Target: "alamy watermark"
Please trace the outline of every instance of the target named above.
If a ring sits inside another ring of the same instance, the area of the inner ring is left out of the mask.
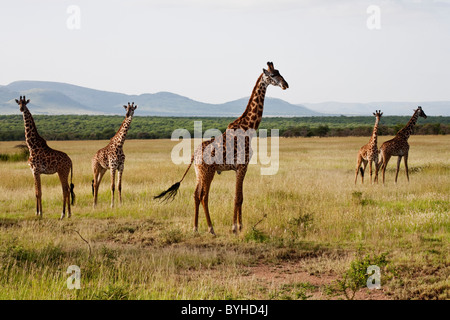
[[[66,273],[71,275],[67,278],[66,284],[67,282],[67,288],[71,290],[76,289],[81,289],[81,271],[79,266],[75,265],[70,265],[72,266],[69,266],[66,272]]]
[[[367,275],[369,275],[369,276],[366,283],[367,284],[367,288],[372,290],[375,289],[381,289],[381,276],[380,267],[379,267],[375,265],[370,265],[367,269]]]
[[[66,20],[66,27],[70,30],[77,30],[81,29],[81,10],[79,6],[75,5],[71,5],[67,7],[66,12],[69,15]]]
[[[224,165],[257,164],[259,159],[259,164],[263,165],[260,169],[261,175],[273,175],[277,173],[279,168],[279,129],[271,129],[269,140],[267,129],[260,129],[258,140],[256,130],[252,129],[245,130],[239,129],[228,129],[223,133],[217,129],[208,129],[202,134],[202,121],[194,121],[194,139],[192,139],[191,133],[186,129],[176,129],[171,136],[171,141],[181,141],[171,150],[171,159],[174,164],[190,164],[192,156],[192,142],[196,151],[205,139],[214,139],[214,141],[204,148],[201,156],[195,157],[195,163],[200,163]],[[268,143],[270,139],[270,156],[268,152]]]
[[[367,9],[366,11],[369,16],[368,17],[366,21],[367,28],[370,30],[377,30],[381,29],[381,9],[379,6],[375,5],[370,5]]]

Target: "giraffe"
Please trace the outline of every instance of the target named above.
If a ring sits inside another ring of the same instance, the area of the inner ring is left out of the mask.
[[[395,183],[397,183],[398,174],[401,160],[404,156],[404,160],[406,175],[409,183],[409,179],[408,166],[407,164],[409,148],[408,140],[413,131],[413,128],[417,121],[419,117],[427,118],[427,117],[420,105],[414,112],[413,116],[411,118],[404,128],[398,131],[398,132],[394,138],[383,143],[379,151],[379,162],[376,168],[376,175],[375,179],[378,183],[378,172],[381,167],[383,178],[383,185],[385,182],[385,173],[386,167],[389,161],[392,156],[398,156],[397,163],[397,167],[395,179]]]
[[[126,115],[118,131],[110,140],[109,144],[105,147],[97,151],[97,152],[92,159],[92,167],[94,179],[92,181],[92,191],[94,198],[94,207],[97,205],[98,189],[103,176],[108,169],[110,169],[111,181],[111,207],[114,207],[115,177],[116,170],[118,173],[118,188],[119,202],[122,203],[121,190],[122,192],[122,176],[124,168],[125,156],[123,149],[124,144],[128,130],[129,130],[134,112],[137,107],[132,101],[132,104],[124,105],[126,111]]]
[[[377,146],[378,126],[382,114],[381,110],[377,110],[373,114],[376,118],[375,124],[374,126],[372,135],[368,143],[360,148],[357,157],[357,163],[355,175],[355,185],[357,181],[358,171],[362,172],[361,173],[361,180],[364,184],[364,173],[368,162],[369,163],[370,181],[372,184],[372,163],[374,162],[376,168],[378,161],[378,150]],[[361,168],[361,164],[363,164],[363,168]]]
[[[263,73],[259,76],[255,85],[244,113],[234,121],[229,124],[226,130],[222,135],[203,142],[195,150],[190,163],[181,180],[153,198],[164,200],[173,199],[176,195],[181,183],[194,162],[196,177],[196,185],[194,193],[195,210],[194,223],[194,232],[198,232],[198,223],[199,207],[201,202],[205,213],[209,233],[215,235],[210,216],[208,204],[210,186],[216,171],[219,175],[223,171],[235,171],[236,175],[234,210],[232,232],[237,234],[242,228],[243,183],[252,154],[251,141],[262,119],[266,90],[269,85],[279,86],[284,90],[290,87],[281,75],[274,67],[272,62],[267,62],[268,69],[263,69]]]
[[[61,182],[63,194],[63,210],[60,219],[62,220],[65,216],[67,204],[68,218],[71,218],[71,203],[73,206],[75,200],[74,185],[72,182],[73,172],[72,161],[66,153],[50,148],[47,144],[46,140],[39,135],[33,118],[27,106],[30,100],[25,97],[20,96],[19,100],[15,99],[23,115],[24,122],[26,143],[28,147],[30,154],[28,162],[34,178],[36,201],[36,216],[42,217],[42,196],[41,181],[40,174],[52,174],[57,173]],[[67,180],[70,172],[70,186]]]

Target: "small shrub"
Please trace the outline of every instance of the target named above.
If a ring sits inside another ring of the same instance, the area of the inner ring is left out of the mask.
[[[367,268],[372,265],[375,265],[381,268],[382,267],[386,266],[388,262],[386,258],[387,252],[379,255],[371,256],[367,255],[363,257],[360,249],[358,251],[356,259],[351,262],[350,267],[344,274],[342,280],[337,280],[335,284],[335,290],[340,293],[344,294],[344,295],[348,300],[352,300],[358,290],[366,286],[368,277],[367,272]]]

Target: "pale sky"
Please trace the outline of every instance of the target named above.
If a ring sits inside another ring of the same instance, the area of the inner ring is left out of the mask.
[[[290,89],[269,88],[267,96],[281,98],[292,103],[335,101],[347,102],[400,101],[427,101],[450,100],[450,0],[367,1],[355,0],[228,0],[89,1],[63,0],[19,1],[1,0],[0,5],[0,63],[0,84],[5,85],[16,80],[38,80],[63,82],[97,89],[131,94],[152,93],[168,91],[207,103],[221,103],[248,96],[267,61],[272,61],[289,84]],[[367,12],[370,4],[379,9],[379,17]],[[379,29],[370,30],[367,25],[368,20],[373,24],[379,22]],[[74,4],[79,10],[79,15],[69,10]]]

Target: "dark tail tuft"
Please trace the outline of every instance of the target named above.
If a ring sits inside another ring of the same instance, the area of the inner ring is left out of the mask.
[[[153,199],[161,199],[164,203],[164,201],[168,201],[170,199],[173,201],[177,193],[180,186],[180,182],[176,182],[178,183],[173,184],[170,188],[156,196],[153,197]]]
[[[71,205],[74,205],[75,200],[74,185],[75,184],[71,183],[70,186],[71,201]]]
[[[91,184],[92,188],[92,194],[94,197],[94,181],[93,179]]]
[[[361,176],[364,177],[364,171],[360,166],[359,170],[360,169]]]

